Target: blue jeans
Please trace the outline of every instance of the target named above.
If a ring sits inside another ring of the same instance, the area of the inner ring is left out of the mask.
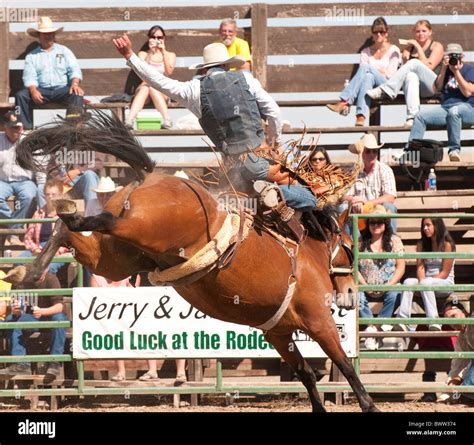
[[[474,107],[467,103],[461,102],[460,103],[448,106],[438,106],[427,110],[423,110],[418,113],[414,119],[414,123],[409,136],[409,142],[413,139],[422,139],[428,126],[446,126],[448,135],[448,153],[455,152],[459,152],[461,148],[461,131],[463,126],[469,126],[474,125]]]
[[[464,380],[462,384],[464,386],[470,386],[474,385],[474,360],[472,360],[469,369],[465,372],[464,376]],[[472,393],[464,393],[462,394],[466,397],[473,398],[474,400],[474,394]]]
[[[378,315],[380,317],[386,317],[388,318],[393,316],[393,314],[397,300],[401,293],[394,291],[384,292],[383,299],[383,305],[381,310]],[[359,318],[373,318],[373,315],[368,303],[368,301],[365,292],[358,292],[359,310]]]
[[[22,356],[26,355],[26,348],[23,337],[23,329],[15,329],[10,330],[11,354],[13,356]],[[66,337],[66,329],[64,328],[51,329],[52,332],[50,348],[50,354],[54,355],[57,354],[63,354]],[[15,320],[12,315],[9,315],[6,320],[7,322],[16,321],[22,322],[41,321],[67,321],[67,316],[63,313],[55,314],[51,316],[42,317],[38,320],[31,314],[22,313],[22,315]],[[28,329],[27,332],[36,332],[37,330]]]
[[[43,97],[43,105],[52,102],[74,105],[81,107],[83,106],[83,97],[75,94],[69,94],[70,86],[63,86],[65,87],[47,88],[39,87],[38,89]],[[18,107],[20,112],[19,117],[23,124],[25,129],[29,129],[33,128],[33,109],[36,105],[32,99],[28,89],[22,89],[15,96],[15,102]]]
[[[76,199],[84,199],[86,208],[91,200],[97,200],[97,193],[91,190],[97,188],[100,179],[98,175],[92,170],[86,170],[82,174],[75,177],[72,181],[73,187],[69,194],[72,197]]]
[[[67,266],[67,263],[50,263],[49,268],[48,266],[48,271],[53,274],[57,274],[60,270],[62,267]],[[25,250],[18,256],[24,258],[31,257],[33,256],[32,252],[29,250]],[[41,242],[40,244],[42,248],[43,247],[45,246],[46,242]]]
[[[369,117],[369,110],[371,102],[371,98],[365,94],[367,91],[375,87],[382,85],[386,80],[377,69],[367,64],[361,64],[358,70],[345,89],[340,93],[340,99],[346,101],[350,104],[356,104],[356,114],[360,114],[367,118]]]
[[[0,181],[0,219],[20,219],[29,217],[34,210],[33,207],[33,202],[37,195],[37,186],[33,181],[29,180],[17,181],[8,182]],[[12,194],[16,198],[14,207],[16,209],[12,212],[6,201]],[[23,224],[17,224],[10,226],[13,228],[21,228]]]

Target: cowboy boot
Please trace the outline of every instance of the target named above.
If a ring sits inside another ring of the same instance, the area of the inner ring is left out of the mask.
[[[286,235],[294,239],[298,242],[301,242],[304,236],[304,228],[295,215],[295,210],[287,206],[285,201],[278,186],[262,180],[254,181],[254,189],[257,193],[259,197],[259,200],[263,207],[267,209],[263,214],[267,221],[272,222]]]
[[[348,103],[344,101],[339,101],[338,103],[334,104],[328,104],[325,106],[331,110],[332,111],[345,116],[349,115],[350,107]]]

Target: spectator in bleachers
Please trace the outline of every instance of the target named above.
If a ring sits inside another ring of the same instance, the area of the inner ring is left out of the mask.
[[[34,211],[35,203],[38,193],[38,188],[33,179],[35,178],[38,182],[44,181],[44,174],[27,171],[20,167],[16,161],[16,145],[20,140],[23,130],[23,126],[14,112],[10,111],[3,116],[3,123],[5,127],[5,132],[0,134],[0,219],[18,219],[30,217]],[[10,235],[5,244],[22,244],[17,235]],[[14,212],[10,209],[7,200],[10,196],[15,196]],[[21,228],[22,224],[17,224],[10,226],[13,228]]]
[[[454,285],[454,268],[455,260],[446,258],[442,259],[436,258],[431,258],[427,259],[417,259],[417,278],[407,278],[403,283],[407,285]],[[456,252],[456,247],[454,241],[441,218],[423,218],[421,224],[421,239],[417,244],[417,252]],[[427,318],[438,318],[438,314],[436,298],[445,298],[452,292],[430,291],[420,291],[425,308]],[[414,291],[403,291],[398,317],[409,318],[411,314]],[[441,330],[441,325],[437,324],[431,324],[428,329],[437,331]]]
[[[428,337],[417,337],[413,339],[418,345],[420,351],[453,351],[457,342],[457,336],[452,336],[450,337],[440,337],[436,338]],[[443,308],[443,317],[450,318],[465,318],[467,314],[466,310],[462,304],[454,299],[445,304]],[[422,377],[422,382],[436,382],[436,371],[425,370]],[[446,324],[442,324],[442,330],[447,332],[451,331],[462,330],[461,326]],[[425,393],[421,400],[427,402],[433,402],[437,400],[436,393]],[[417,332],[427,331],[428,327],[425,325],[418,325],[416,329]],[[426,364],[428,359],[424,359]]]
[[[388,252],[399,253],[404,251],[403,243],[399,237],[393,234],[389,219],[367,218],[367,226],[361,231],[361,235],[359,248],[361,252],[383,253]],[[359,285],[395,285],[399,283],[405,272],[405,260],[398,258],[390,259],[359,259]],[[368,318],[373,317],[367,297],[384,301],[378,317],[392,317],[400,292],[394,291],[366,291],[358,293],[359,307],[359,317]],[[365,343],[366,349],[375,350],[382,344],[377,338],[367,337]],[[371,213],[378,214],[388,214],[383,206],[377,204]],[[372,324],[366,328],[366,332],[375,332],[379,329]],[[385,330],[384,324],[381,329]]]
[[[416,116],[409,137],[409,141],[422,138],[428,126],[446,126],[448,135],[448,152],[450,160],[456,162],[460,161],[461,139],[461,127],[474,125],[474,66],[464,64],[464,54],[462,46],[456,43],[452,43],[447,46],[441,70],[434,83],[433,89],[436,93],[441,92],[442,96],[441,105],[420,111]]]
[[[474,385],[474,360],[463,358],[456,358],[452,360],[447,382],[450,385],[457,385],[470,386]],[[470,352],[474,351],[474,325],[453,325],[454,328],[461,331],[457,339],[455,348],[455,352]],[[474,405],[474,395],[471,393],[465,393],[459,396],[454,395],[450,397],[449,401],[453,403],[462,403],[470,405]],[[453,307],[451,317],[456,318],[463,318],[468,315],[464,307],[457,302],[457,308]],[[471,308],[471,318],[472,316],[472,306]]]
[[[164,75],[169,76],[173,73],[176,63],[176,54],[166,50],[166,35],[164,30],[161,26],[157,25],[150,28],[148,32],[148,40],[143,49],[138,54],[139,58]],[[150,98],[158,112],[163,116],[162,129],[170,129],[173,125],[169,115],[167,103],[168,97],[156,89],[147,84],[144,80],[136,90],[135,94],[126,123],[128,126],[133,127],[137,115],[143,108]]]
[[[427,20],[418,20],[415,25],[415,39],[407,40],[407,47],[402,51],[403,66],[387,81],[380,86],[368,91],[367,95],[374,99],[388,98],[392,100],[396,98],[402,88],[403,90],[407,107],[407,116],[405,126],[412,127],[415,115],[420,111],[420,97],[425,98],[432,97],[435,93],[433,86],[435,80],[441,69],[442,62],[444,51],[442,43],[432,40],[432,24]]]
[[[356,126],[365,126],[365,120],[369,117],[370,111],[371,98],[366,95],[367,91],[384,83],[395,74],[401,61],[401,54],[398,47],[390,43],[388,36],[388,25],[383,17],[376,18],[371,26],[372,38],[372,45],[362,50],[359,69],[355,75],[339,96],[340,100],[337,104],[328,104],[327,107],[333,111],[343,115],[349,114],[351,104],[356,104]]]
[[[313,170],[317,171],[322,169],[328,165],[331,165],[330,157],[327,151],[324,147],[317,147],[311,154],[309,160],[310,165]]]
[[[11,314],[7,316],[6,321],[11,322],[52,321],[67,321],[67,317],[64,312],[63,296],[55,296],[51,297],[43,296],[37,296],[32,294],[13,301],[11,308]],[[27,354],[26,345],[26,336],[35,331],[34,329],[14,329],[8,331],[10,342],[10,350],[12,356],[23,356]],[[54,355],[63,354],[66,337],[66,328],[56,328],[51,330],[51,340],[49,354]],[[0,370],[0,375],[14,375],[18,374],[31,375],[31,365],[29,362],[13,363],[5,368]],[[50,273],[47,273],[44,280],[38,283],[38,288],[45,289],[61,288],[59,282],[56,276]],[[48,379],[55,379],[60,373],[60,363],[56,362],[50,362],[46,371],[46,375]]]
[[[38,29],[30,28],[26,31],[31,37],[39,38],[40,46],[32,51],[26,56],[23,75],[23,81],[25,88],[16,94],[16,104],[19,108],[20,118],[26,130],[33,128],[33,110],[34,104],[46,104],[50,102],[72,104],[82,107],[84,92],[80,86],[82,75],[78,62],[71,50],[66,47],[55,42],[56,34],[64,29],[55,27],[50,17],[39,17]]]
[[[19,257],[29,257],[39,255],[43,248],[53,233],[55,223],[33,223],[28,225],[27,231],[25,235],[24,243],[27,250],[21,253]],[[54,199],[59,198],[63,195],[63,183],[59,180],[50,179],[46,183],[44,190],[46,201],[44,208],[37,209],[32,219],[56,218],[57,214],[53,202]],[[67,263],[50,263],[48,270],[50,273],[57,274],[63,267],[67,267]],[[55,256],[70,255],[70,249],[61,246]]]
[[[373,209],[376,205],[381,205],[391,213],[397,213],[397,209],[394,203],[396,199],[397,194],[395,178],[393,171],[389,166],[377,159],[380,149],[384,144],[378,144],[374,135],[370,134],[365,134],[356,144],[364,144],[363,156],[364,168],[360,173],[356,181],[347,194],[343,199],[341,210],[347,209],[347,203],[351,204],[352,213],[367,213]],[[395,233],[397,227],[396,218],[391,218],[391,224],[393,233]],[[364,221],[361,219],[360,224],[361,230],[364,225]]]
[[[238,69],[251,70],[251,64],[252,60],[248,42],[241,38],[237,37],[237,32],[238,30],[236,21],[229,18],[222,21],[219,28],[219,32],[221,39],[220,41],[227,47],[229,58],[238,55],[244,58],[246,62]]]

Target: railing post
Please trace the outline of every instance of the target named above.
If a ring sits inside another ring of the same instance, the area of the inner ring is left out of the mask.
[[[7,103],[9,96],[9,29],[9,22],[6,20],[0,23],[0,40],[2,43],[0,46],[0,59],[2,62],[0,65],[0,103]]]
[[[262,85],[263,88],[266,88],[267,82],[267,60],[268,46],[267,23],[267,5],[262,3],[252,4],[251,11],[251,40],[252,46],[251,50],[252,58],[252,70],[254,77],[258,79]]]

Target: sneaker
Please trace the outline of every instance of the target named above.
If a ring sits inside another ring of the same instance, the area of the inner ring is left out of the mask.
[[[169,119],[165,119],[162,124],[161,128],[164,129],[171,129],[173,126],[173,122]]]
[[[405,122],[404,127],[409,128],[413,127],[414,122],[414,118],[407,118]]]
[[[4,369],[0,369],[0,374],[3,375],[15,375],[19,374],[26,375],[30,375],[32,374],[31,370],[31,366],[30,363],[17,363],[8,366]]]
[[[423,402],[432,403],[437,401],[437,397],[436,393],[425,393],[421,398],[420,400]]]
[[[371,337],[367,337],[365,340],[365,348],[368,350],[378,350],[379,346],[379,342],[377,338]],[[374,326],[370,326],[365,329],[365,332],[378,332],[377,328]]]
[[[124,124],[126,128],[130,130],[134,130],[134,120],[129,120],[127,119]]]
[[[52,362],[48,364],[48,367],[45,374],[57,376],[60,374],[61,367],[60,363],[54,362]]]
[[[365,117],[362,115],[357,115],[356,118],[355,126],[365,126]]]
[[[371,89],[366,92],[367,95],[371,98],[375,100],[378,100],[384,98],[385,95],[386,97],[386,93],[379,87],[373,89]]]
[[[460,154],[458,150],[454,150],[449,153],[449,160],[452,162],[459,162],[461,161]]]
[[[124,375],[118,374],[114,376],[111,379],[111,381],[117,382],[121,382],[126,380],[126,377]]]

